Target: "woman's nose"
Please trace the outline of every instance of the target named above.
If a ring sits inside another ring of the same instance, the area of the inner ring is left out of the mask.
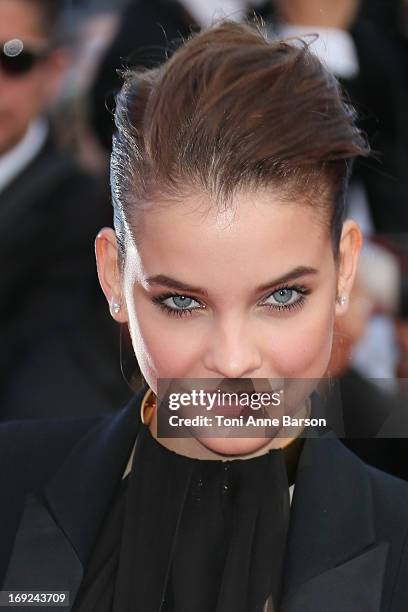
[[[261,352],[257,344],[255,334],[248,325],[240,324],[234,319],[219,325],[214,331],[207,346],[204,363],[207,370],[213,372],[215,377],[232,378],[250,377],[261,368],[262,363]]]

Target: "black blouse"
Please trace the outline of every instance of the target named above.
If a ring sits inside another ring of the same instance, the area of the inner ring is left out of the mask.
[[[141,425],[137,440],[130,474],[121,482],[105,520],[86,568],[85,575],[73,607],[73,612],[259,612],[278,610],[282,571],[289,519],[289,483],[293,482],[303,439],[298,439],[283,450],[272,450],[255,458],[223,461],[192,459],[169,450],[154,438],[146,425]]]

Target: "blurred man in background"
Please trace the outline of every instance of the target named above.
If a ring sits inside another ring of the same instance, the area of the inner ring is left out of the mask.
[[[266,3],[259,11],[269,25],[268,32],[272,36],[306,36],[311,44],[311,49],[323,59],[340,80],[358,113],[360,126],[368,135],[374,154],[371,159],[357,164],[353,175],[354,183],[349,203],[368,233],[394,233],[408,230],[408,209],[406,202],[408,191],[408,181],[406,169],[408,164],[408,127],[406,110],[408,102],[408,77],[404,69],[404,57],[399,44],[396,29],[394,41],[387,35],[390,25],[382,27],[377,21],[381,9],[383,15],[388,14],[388,24],[394,14],[396,2],[389,0],[387,14],[382,2],[358,0],[274,0]],[[313,42],[312,33],[318,33],[319,39]]]
[[[68,61],[68,55],[60,36],[61,2],[56,0],[0,0],[0,255],[1,267],[0,336],[0,418],[56,416],[63,414],[93,414],[121,403],[129,395],[120,375],[117,332],[112,325],[100,298],[95,268],[93,244],[98,229],[109,221],[110,213],[105,195],[92,178],[80,171],[72,159],[58,150],[47,113],[58,92]]]

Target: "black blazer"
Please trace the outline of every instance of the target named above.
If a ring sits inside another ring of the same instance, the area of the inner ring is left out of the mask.
[[[342,376],[331,388],[326,405],[326,411],[334,425],[334,429],[347,447],[364,461],[377,468],[408,481],[408,400],[385,391],[368,379],[360,375],[357,371],[350,368]],[[339,414],[341,418],[339,423]]]
[[[5,423],[0,426],[0,484],[3,495],[0,523],[0,581],[3,590],[69,590],[73,604],[88,558],[106,510],[124,471],[140,425],[139,409],[145,385],[123,410],[114,414],[91,418],[54,421]],[[408,608],[408,484],[366,465],[335,438],[306,439],[299,466],[292,505],[288,546],[285,564],[282,612],[288,612],[358,612],[406,612]]]

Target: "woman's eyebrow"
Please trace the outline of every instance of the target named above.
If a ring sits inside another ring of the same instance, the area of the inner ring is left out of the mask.
[[[304,266],[298,266],[287,273],[278,278],[271,281],[259,287],[256,291],[258,292],[262,292],[277,285],[281,285],[282,283],[286,283],[297,279],[304,276],[316,275],[318,274],[318,270],[312,267]]]
[[[162,274],[158,274],[145,279],[146,284],[150,287],[158,285],[185,292],[194,293],[198,293],[207,296],[209,295],[208,290],[200,287],[190,285],[178,280]],[[315,275],[319,272],[315,268],[304,266],[299,266],[279,277],[260,286],[256,289],[256,293],[265,291],[270,288],[308,275]]]
[[[171,289],[176,289],[181,291],[188,292],[199,293],[203,295],[208,296],[208,291],[205,289],[199,287],[195,287],[178,280],[162,274],[161,274],[146,278],[145,281],[148,286],[152,286],[159,285],[167,287]]]

